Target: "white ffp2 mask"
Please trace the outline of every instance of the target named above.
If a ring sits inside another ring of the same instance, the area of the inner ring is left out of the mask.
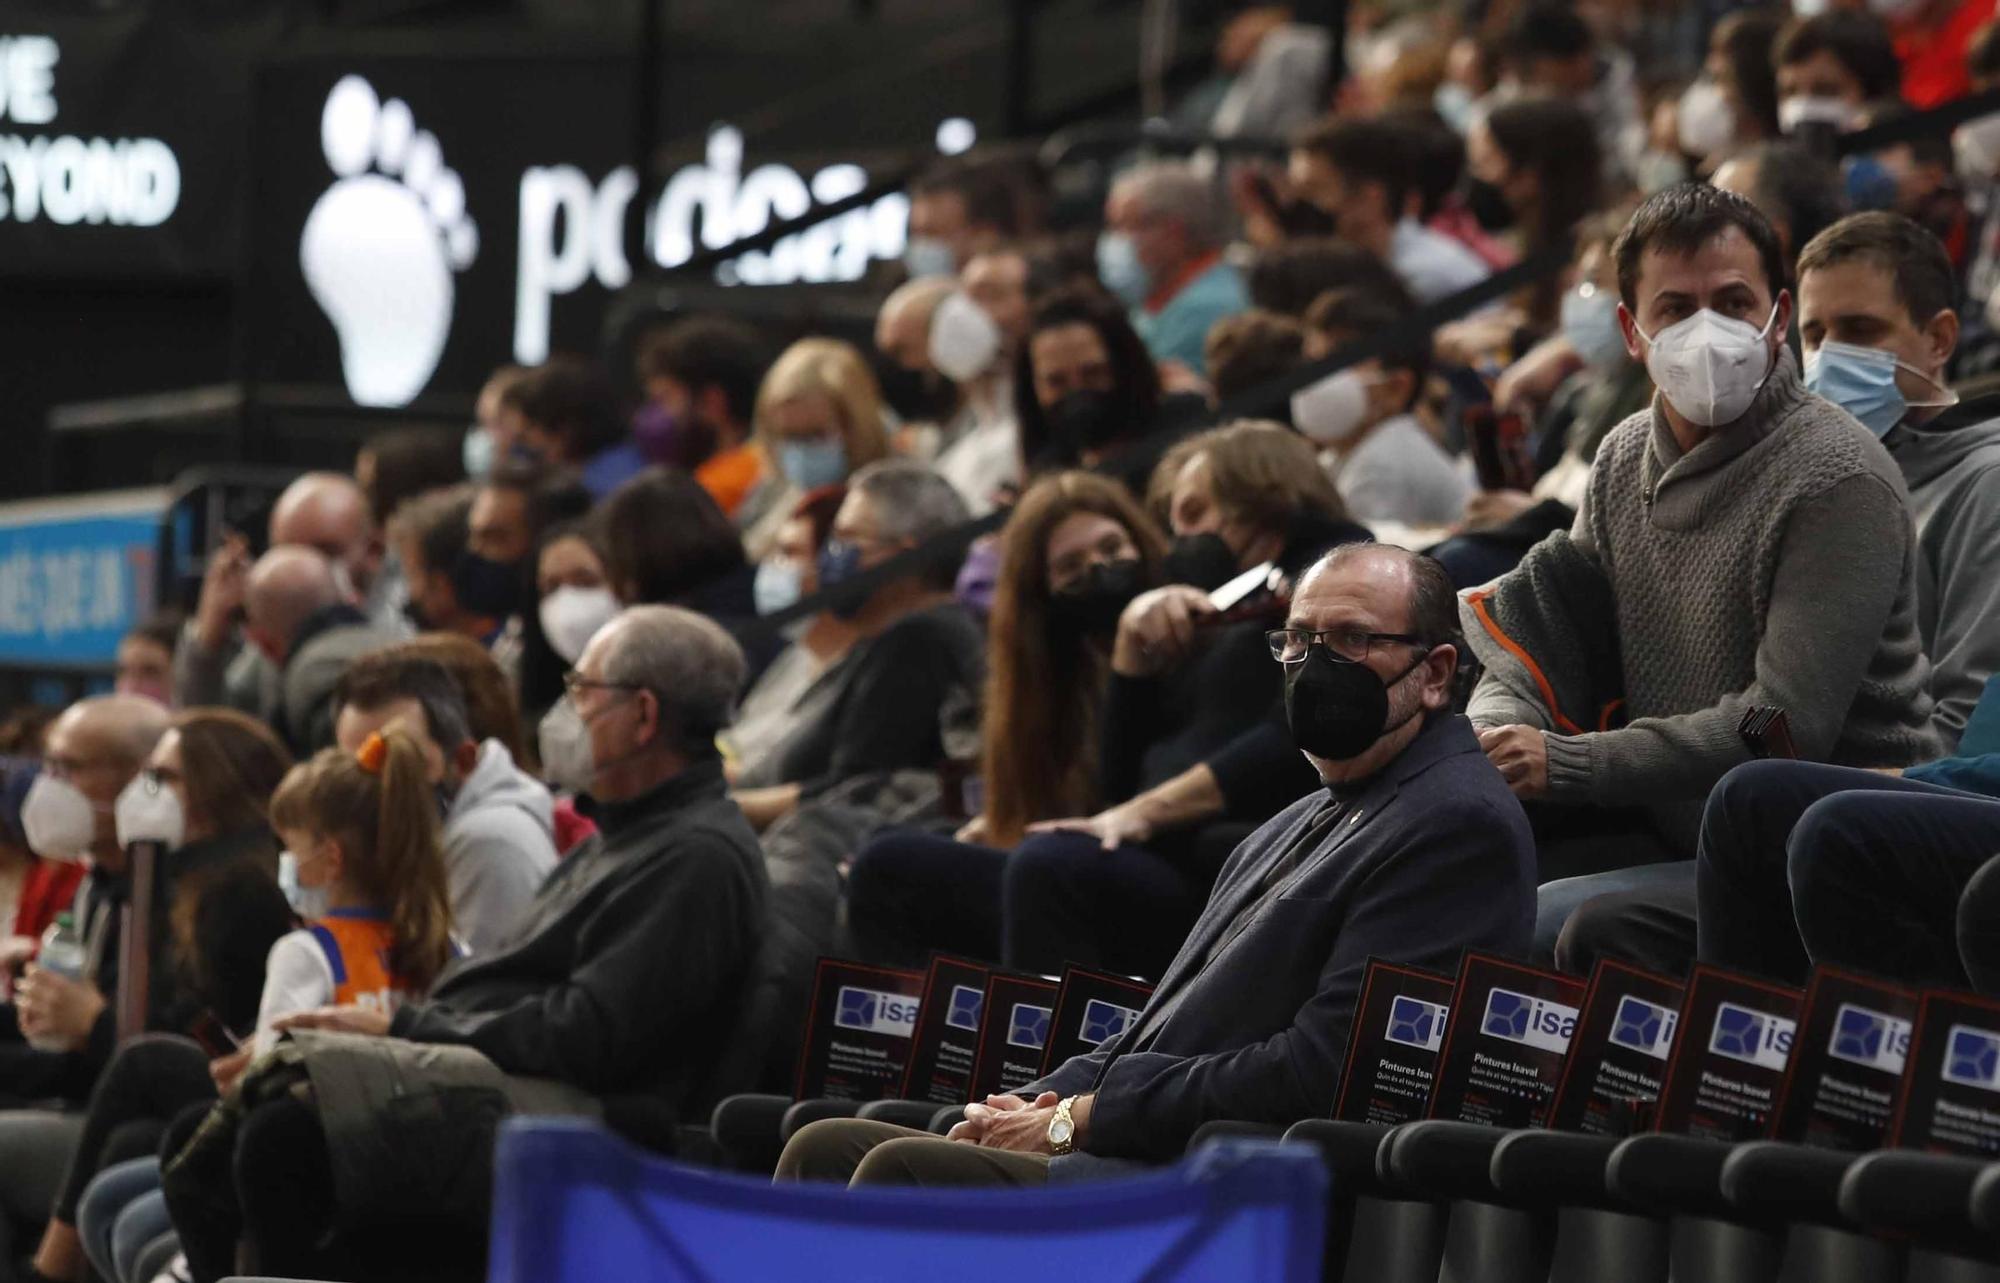
[[[594,635],[619,614],[622,608],[615,594],[605,587],[587,588],[566,585],[556,589],[543,598],[539,607],[539,618],[545,637],[554,651],[568,664],[576,665]]]
[[[58,778],[44,771],[36,777],[22,805],[21,822],[29,846],[41,858],[63,863],[81,863],[90,855],[96,843],[96,810],[88,798],[70,781]]]
[[[1369,408],[1368,399],[1369,379],[1357,369],[1349,368],[1337,372],[1295,393],[1291,401],[1292,424],[1304,435],[1320,445],[1339,445],[1348,441],[1365,426]]]
[[[1762,329],[1705,308],[1649,336],[1640,328],[1639,333],[1649,344],[1645,364],[1655,384],[1677,412],[1696,425],[1712,427],[1733,422],[1746,412],[1773,368],[1774,356],[1766,340],[1776,318],[1775,303]]]
[[[178,849],[185,841],[186,819],[179,795],[149,771],[142,771],[121,792],[113,808],[118,845],[127,849],[141,842],[156,843],[168,850]]]

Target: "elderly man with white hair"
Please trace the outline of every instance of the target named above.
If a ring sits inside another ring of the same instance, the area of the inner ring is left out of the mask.
[[[1250,305],[1241,275],[1221,257],[1227,238],[1227,214],[1214,183],[1183,163],[1144,164],[1122,176],[1112,187],[1105,206],[1106,228],[1098,243],[1098,269],[1103,285],[1132,309],[1131,321],[1157,362],[1176,362],[1199,374],[1204,370],[1204,341],[1214,322],[1245,311]]]
[[[723,1079],[764,929],[767,879],[755,836],[726,792],[715,736],[729,721],[746,669],[739,646],[711,620],[677,607],[637,606],[606,625],[587,646],[542,737],[550,774],[588,789],[599,831],[555,869],[504,946],[451,967],[428,995],[389,1012],[362,1006],[331,1007],[284,1022],[295,1036],[262,1062],[166,1168],[165,1191],[196,1279],[233,1274],[239,1237],[260,1272],[296,1277],[416,1277],[424,1267],[477,1260],[491,1182],[490,1157],[499,1119],[516,1112],[606,1115],[625,1130],[665,1139],[675,1119],[703,1117]],[[400,1230],[385,1236],[335,1230],[388,1220]],[[310,1076],[310,1098],[285,1088]]]

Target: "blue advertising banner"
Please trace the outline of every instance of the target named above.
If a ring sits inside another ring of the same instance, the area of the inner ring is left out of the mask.
[[[0,665],[19,667],[110,667],[122,636],[153,611],[157,539],[171,496],[163,488],[0,506]]]

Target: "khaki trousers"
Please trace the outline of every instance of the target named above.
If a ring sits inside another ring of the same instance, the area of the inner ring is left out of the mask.
[[[1036,1187],[1047,1183],[1050,1158],[950,1141],[931,1133],[868,1120],[832,1119],[811,1123],[792,1137],[778,1163],[776,1180],[840,1181],[851,1186],[878,1185],[941,1187],[987,1186]]]

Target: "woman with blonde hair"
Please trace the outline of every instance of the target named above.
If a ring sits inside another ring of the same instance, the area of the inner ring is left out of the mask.
[[[755,403],[753,433],[767,460],[766,476],[736,515],[737,524],[745,530],[745,549],[752,561],[760,561],[769,553],[778,533],[806,491],[844,482],[855,470],[889,455],[881,389],[863,354],[849,343],[830,338],[810,337],[795,342],[783,352],[764,378]]]

